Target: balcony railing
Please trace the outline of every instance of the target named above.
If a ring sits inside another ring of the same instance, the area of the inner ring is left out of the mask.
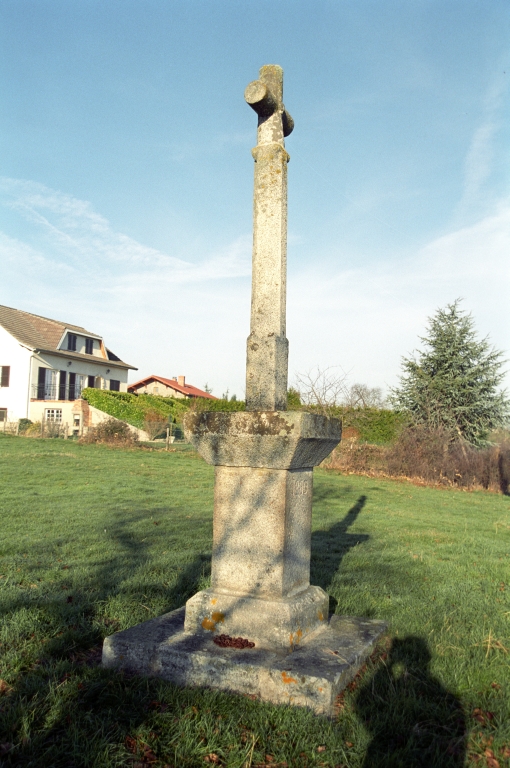
[[[64,387],[60,387],[59,385],[42,385],[38,384],[32,386],[32,398],[39,400],[66,401],[73,401],[80,398],[82,389],[77,385],[73,387],[68,385]]]

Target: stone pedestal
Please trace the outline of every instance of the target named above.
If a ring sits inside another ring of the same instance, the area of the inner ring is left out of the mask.
[[[339,421],[308,413],[268,411],[264,412],[210,413],[188,414],[185,421],[186,435],[207,462],[216,465],[211,588],[195,595],[186,604],[185,630],[199,634],[218,633],[242,637],[256,643],[257,647],[290,651],[310,634],[324,626],[328,619],[328,597],[322,589],[309,584],[313,467],[325,458],[340,439],[341,430]]]

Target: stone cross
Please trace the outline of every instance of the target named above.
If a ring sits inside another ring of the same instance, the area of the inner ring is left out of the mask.
[[[225,632],[230,636],[240,635],[255,642],[258,647],[292,650],[303,638],[328,621],[328,597],[321,588],[309,584],[313,467],[320,463],[340,440],[340,423],[311,413],[287,412],[288,351],[285,322],[286,316],[287,156],[283,140],[293,130],[293,121],[283,104],[283,72],[280,66],[268,65],[260,69],[260,79],[247,85],[245,99],[258,115],[258,142],[252,153],[255,160],[252,294],[250,333],[247,344],[246,412],[188,414],[185,425],[188,436],[205,460],[216,466],[211,588],[191,597],[186,606],[185,630],[191,632]]]
[[[283,104],[283,69],[276,65],[266,65],[260,69],[260,79],[250,83],[245,90],[245,99],[258,115],[258,142],[252,152],[255,162],[253,217],[253,254],[250,334],[247,342],[246,400],[248,411],[271,410],[286,410],[288,369],[288,342],[286,336],[286,275],[287,221],[287,164],[290,158],[285,149],[284,139],[293,129],[293,121]]]
[[[106,638],[103,650],[104,665],[160,676],[179,684],[198,685],[253,694],[270,701],[310,706],[318,713],[334,714],[335,696],[348,682],[382,630],[385,623],[336,617],[328,620],[328,596],[321,587],[310,585],[311,522],[313,470],[341,440],[341,422],[313,413],[286,410],[288,353],[285,324],[287,202],[287,154],[283,141],[294,125],[282,102],[283,74],[281,67],[270,65],[261,68],[260,79],[249,84],[244,97],[258,114],[258,142],[253,152],[255,165],[253,264],[251,326],[247,346],[247,410],[243,412],[189,412],[184,419],[185,434],[206,461],[215,466],[215,477],[211,587],[194,594],[183,608]]]

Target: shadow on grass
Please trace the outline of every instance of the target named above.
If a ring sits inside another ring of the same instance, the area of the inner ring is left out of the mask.
[[[89,560],[86,567],[69,565],[57,557],[58,537],[49,545],[31,547],[30,554],[31,564],[26,564],[23,582],[12,596],[4,595],[0,605],[0,620],[16,620],[17,611],[29,610],[36,619],[35,629],[45,635],[41,658],[47,659],[64,657],[77,648],[81,650],[91,647],[126,623],[114,615],[107,616],[102,608],[109,599],[118,597],[125,602],[123,612],[144,607],[144,600],[152,601],[161,606],[160,614],[182,606],[196,591],[201,580],[207,579],[210,572],[211,554],[195,552],[192,560],[179,568],[175,582],[170,585],[164,583],[168,576],[161,572],[161,566],[155,572],[150,568],[152,541],[146,541],[130,530],[137,522],[146,520],[147,516],[141,511],[137,516],[130,515],[128,520],[119,519],[108,527],[108,535],[115,545],[111,555]],[[47,569],[47,564],[36,561],[61,562],[57,579],[49,583],[37,583],[39,574]],[[35,582],[29,586],[39,588],[37,593],[26,587],[30,581]]]
[[[441,768],[456,768],[464,765],[466,746],[466,721],[462,706],[458,698],[447,690],[430,672],[431,653],[425,640],[421,637],[409,636],[402,639],[395,638],[385,662],[374,675],[358,692],[355,703],[356,712],[372,736],[361,768],[380,768],[404,765],[408,768],[428,767]]]
[[[311,583],[320,586],[327,592],[344,556],[354,547],[365,542],[370,538],[368,534],[351,534],[348,530],[354,523],[366,504],[367,496],[361,495],[353,506],[349,509],[344,518],[336,523],[326,530],[317,530],[312,533],[311,550]],[[334,614],[337,603],[335,598],[330,595],[330,612]],[[316,500],[323,500],[325,495],[329,495],[329,491],[322,489],[322,497]]]
[[[49,766],[67,768],[80,766],[132,764],[121,762],[126,737],[151,717],[151,700],[155,698],[159,683],[101,669],[99,665],[103,638],[120,628],[114,612],[101,609],[109,599],[119,597],[126,612],[144,602],[145,594],[163,606],[162,613],[184,605],[210,571],[210,555],[198,553],[181,568],[174,583],[165,587],[158,575],[147,570],[151,545],[130,532],[133,524],[147,517],[141,512],[125,521],[120,517],[107,533],[116,545],[111,558],[91,561],[73,577],[73,566],[61,565],[63,580],[53,584],[42,594],[23,588],[10,598],[4,598],[0,615],[11,620],[12,635],[5,621],[4,651],[13,648],[11,667],[18,671],[9,676],[8,698],[0,700],[0,764],[10,766]],[[194,694],[179,691],[168,683],[168,698],[177,715]],[[49,557],[49,547],[31,549],[32,561]],[[30,579],[37,579],[39,565],[30,569]],[[140,579],[131,580],[132,573],[140,575]]]

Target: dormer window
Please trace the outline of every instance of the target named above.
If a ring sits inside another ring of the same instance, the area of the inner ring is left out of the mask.
[[[86,338],[85,341],[85,353],[91,355],[93,354],[94,344],[94,340],[90,338]]]
[[[67,350],[70,351],[76,351],[77,345],[77,336],[74,334],[69,333],[68,335],[67,342],[68,340],[67,346]]]

